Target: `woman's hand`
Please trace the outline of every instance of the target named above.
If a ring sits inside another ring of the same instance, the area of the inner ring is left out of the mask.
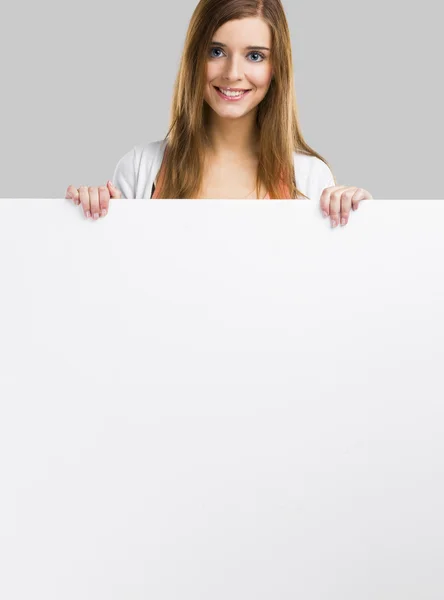
[[[95,187],[80,186],[78,189],[71,185],[67,187],[66,199],[72,199],[76,205],[82,204],[84,215],[88,218],[98,219],[100,217],[104,217],[108,212],[110,198],[122,199],[120,191],[114,187],[110,180],[108,181],[107,186]]]
[[[350,186],[331,186],[323,190],[320,200],[321,209],[325,217],[330,216],[333,228],[337,226],[341,219],[341,225],[346,225],[349,218],[350,209],[357,210],[360,201],[367,199],[373,199],[369,192],[364,189]]]

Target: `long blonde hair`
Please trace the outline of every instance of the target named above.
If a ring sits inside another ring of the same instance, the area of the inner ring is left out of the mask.
[[[156,197],[164,199],[170,198],[184,199],[197,197],[201,189],[206,151],[209,146],[207,127],[210,108],[204,100],[204,88],[206,84],[206,69],[207,57],[214,33],[228,21],[252,17],[260,17],[270,26],[272,38],[271,60],[273,67],[273,75],[268,92],[257,108],[257,125],[259,132],[259,157],[256,182],[256,194],[258,198],[262,183],[268,191],[270,198],[308,198],[297,187],[294,169],[293,151],[317,157],[330,167],[329,163],[306,143],[300,130],[294,85],[293,64],[289,28],[281,0],[200,0],[192,16],[187,32],[179,69],[175,84],[171,109],[169,130],[165,138],[167,143],[161,170],[161,189],[156,190]]]

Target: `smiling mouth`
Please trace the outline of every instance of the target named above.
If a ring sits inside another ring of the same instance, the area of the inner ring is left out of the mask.
[[[251,91],[251,89],[246,89],[244,90],[237,90],[240,91],[244,92]],[[220,88],[216,86],[212,86],[216,89],[220,91],[222,91],[221,88]]]

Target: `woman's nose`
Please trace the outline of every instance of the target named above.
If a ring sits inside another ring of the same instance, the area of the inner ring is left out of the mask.
[[[230,80],[236,79],[240,78],[241,74],[240,60],[234,59],[232,59],[228,61],[227,66],[225,70],[226,78]]]

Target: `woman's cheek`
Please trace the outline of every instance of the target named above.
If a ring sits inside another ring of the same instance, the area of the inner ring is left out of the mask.
[[[259,73],[257,72],[252,75],[250,80],[255,84],[257,88],[267,88],[270,84],[272,76],[272,72],[270,68],[264,68],[264,70]]]
[[[207,67],[207,72],[206,70],[207,76],[207,81],[210,82],[216,78],[218,69],[217,69],[216,65],[211,65],[210,63]]]

